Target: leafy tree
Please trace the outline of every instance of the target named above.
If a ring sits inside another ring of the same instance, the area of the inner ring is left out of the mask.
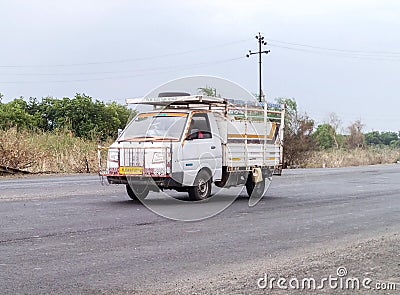
[[[316,130],[312,135],[312,137],[317,146],[322,149],[327,149],[331,148],[335,145],[336,146],[338,146],[338,142],[336,138],[336,133],[333,127],[329,124],[323,124],[318,126]]]
[[[390,145],[400,140],[397,133],[395,132],[382,132],[380,135],[381,140],[382,144],[389,146]]]
[[[34,129],[37,125],[37,117],[30,115],[27,111],[28,107],[27,103],[22,99],[24,98],[20,98],[4,104],[0,104],[0,129],[8,129],[13,127],[17,127],[19,129]]]
[[[374,131],[364,134],[365,140],[366,145],[378,145],[382,144],[381,137],[380,138],[380,133],[378,131]]]
[[[396,140],[398,141],[393,141],[390,143],[390,147],[395,148],[400,148],[400,140]]]
[[[280,104],[285,104],[286,108],[284,138],[283,144],[284,148],[284,156],[285,166],[300,165],[306,157],[306,153],[313,148],[313,143],[311,135],[314,127],[314,121],[306,114],[302,114],[298,112],[296,99],[292,98],[277,98],[276,102]]]
[[[98,130],[102,138],[115,137],[117,129],[123,129],[127,124],[129,119],[132,115],[130,111],[124,106],[118,104],[114,102],[107,104],[102,103],[97,101],[96,105],[97,111],[97,121],[96,125],[98,126]]]
[[[346,143],[346,135],[340,134],[336,134],[336,138],[338,143],[339,148],[341,148],[345,147]]]
[[[400,143],[399,144],[400,139],[398,133],[394,132],[385,132],[371,131],[373,132],[366,133],[365,136],[365,141],[367,145],[383,145],[395,147],[399,145]]]
[[[130,110],[125,107],[114,102],[106,104],[97,100],[93,101],[91,97],[84,94],[77,94],[71,99],[66,97],[62,99],[58,99],[50,97],[43,98],[40,102],[35,98],[30,98],[27,103],[22,98],[14,100],[7,104],[0,104],[0,128],[7,129],[15,126],[21,129],[39,129],[45,131],[69,130],[75,135],[83,138],[104,140],[110,137],[115,137],[116,133],[119,128],[124,128],[131,114]]]
[[[212,97],[221,97],[221,95],[217,94],[217,92],[216,88],[214,88],[206,86],[207,87],[198,88],[198,90],[200,94]]]

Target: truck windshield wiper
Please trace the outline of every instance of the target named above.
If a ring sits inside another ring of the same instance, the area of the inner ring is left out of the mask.
[[[153,136],[140,136],[136,137],[132,137],[117,141],[120,142],[126,142],[143,141],[165,141],[163,140],[170,141],[177,141],[178,139],[179,138],[171,137]]]
[[[171,141],[177,141],[178,139],[179,138],[171,137],[167,137],[157,136],[155,137],[151,137],[156,141],[164,141],[162,140]]]

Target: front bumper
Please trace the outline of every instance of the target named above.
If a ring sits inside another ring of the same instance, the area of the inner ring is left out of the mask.
[[[101,175],[107,177],[108,182],[111,184],[123,184],[140,185],[144,183],[150,184],[155,186],[159,188],[173,188],[182,187],[183,177],[183,172],[176,173],[172,173],[171,176],[159,177],[137,176],[115,175]]]

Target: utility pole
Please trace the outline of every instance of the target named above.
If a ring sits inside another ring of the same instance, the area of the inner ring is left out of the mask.
[[[259,51],[257,52],[253,52],[250,50],[249,49],[249,53],[245,56],[249,58],[250,56],[254,54],[258,54],[259,56],[259,101],[262,102],[264,96],[262,90],[262,53],[268,54],[270,51],[271,50],[266,50],[262,51],[262,45],[267,45],[267,42],[263,40],[265,39],[264,38],[259,31],[258,36],[254,37],[258,40],[259,47]]]

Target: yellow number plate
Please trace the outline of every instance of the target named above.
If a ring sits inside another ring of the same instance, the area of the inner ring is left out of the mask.
[[[120,167],[119,172],[122,175],[142,175],[143,173],[143,168],[141,167]]]

